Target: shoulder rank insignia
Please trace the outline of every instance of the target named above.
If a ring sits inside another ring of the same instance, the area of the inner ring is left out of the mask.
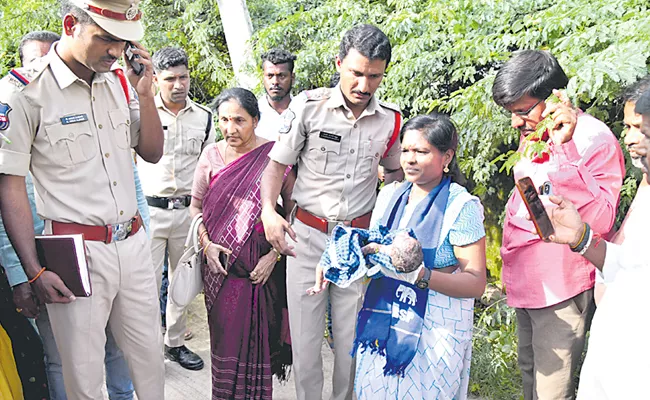
[[[396,112],[401,113],[401,110],[399,106],[395,104],[382,101],[378,101],[378,102],[382,107],[387,108]]]
[[[305,97],[309,100],[318,100],[329,99],[330,97],[330,92],[328,88],[320,88],[316,89],[304,91]]]
[[[282,117],[282,124],[279,130],[279,134],[284,134],[288,133],[291,129],[293,120],[296,118],[296,114],[290,109],[288,109],[283,112]]]
[[[0,131],[8,129],[10,125],[9,114],[9,113],[12,109],[9,105],[4,103],[0,102]],[[6,138],[5,141],[7,140]]]
[[[15,69],[12,69],[9,74],[16,80],[26,86],[29,84],[29,80],[27,79],[22,75]]]

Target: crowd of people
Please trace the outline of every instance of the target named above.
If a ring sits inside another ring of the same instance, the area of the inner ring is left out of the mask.
[[[62,0],[62,34],[35,31],[22,38],[19,53],[22,65],[0,81],[0,307],[0,398],[99,400],[105,382],[110,400],[164,400],[165,358],[189,370],[204,369],[204,360],[184,344],[190,339],[185,308],[168,299],[163,310],[159,304],[164,267],[173,285],[189,234],[198,242],[209,333],[213,399],[272,399],[274,379],[294,381],[297,400],[321,399],[324,384],[322,350],[324,331],[330,330],[334,354],[332,399],[467,399],[469,388],[474,303],[486,286],[486,239],[481,201],[467,191],[456,157],[460,136],[450,117],[440,114],[413,116],[404,123],[399,108],[375,96],[391,60],[391,43],[375,25],[358,25],[344,33],[335,62],[337,73],[330,87],[308,90],[292,98],[295,55],[277,47],[260,56],[265,93],[259,98],[239,86],[224,90],[208,108],[190,99],[191,73],[186,52],[169,46],[150,54],[139,42],[144,35],[138,1]],[[637,194],[619,231],[613,231],[625,170],[624,155],[616,137],[604,123],[573,105],[564,91],[569,81],[557,60],[548,51],[528,50],[516,52],[498,71],[491,91],[495,104],[504,109],[521,138],[514,179],[531,178],[555,230],[547,240],[540,239],[522,196],[513,191],[506,207],[501,254],[508,304],[517,311],[519,357],[524,399],[622,399],[642,397],[650,350],[643,337],[649,325],[639,316],[644,283],[650,278],[650,256],[642,250],[649,215],[650,77],[639,81],[623,92],[625,141],[633,165],[644,173]],[[380,274],[340,284],[325,273],[321,259],[357,251],[359,257],[381,258],[382,247],[373,242],[353,250],[330,246],[333,231],[343,229],[398,235],[404,231],[417,240],[418,260],[409,270],[411,281]],[[82,234],[92,287],[91,296],[74,296],[59,275],[39,263],[34,237],[42,235]],[[529,154],[526,147],[534,140],[546,141],[546,151]],[[575,380],[588,337],[589,346],[577,389]],[[542,138],[533,138],[539,124],[552,119]],[[190,229],[193,219],[202,216],[196,232]]]

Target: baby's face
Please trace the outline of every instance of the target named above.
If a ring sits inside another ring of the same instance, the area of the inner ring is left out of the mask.
[[[407,273],[416,270],[422,262],[423,256],[421,247],[418,241],[410,236],[407,232],[400,232],[395,236],[391,245],[389,246],[390,250],[389,252],[394,266],[397,271]]]

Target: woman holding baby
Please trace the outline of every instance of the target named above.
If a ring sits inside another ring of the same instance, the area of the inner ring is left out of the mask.
[[[413,357],[405,367],[385,373],[390,350],[370,351],[362,346],[356,352],[357,367],[355,389],[358,399],[467,399],[471,357],[474,298],[482,296],[486,283],[485,233],[483,223],[483,209],[478,199],[470,194],[458,183],[462,179],[455,157],[458,141],[456,128],[449,118],[443,115],[428,115],[411,118],[401,130],[401,165],[405,174],[406,182],[387,185],[379,192],[370,227],[385,226],[392,231],[412,229],[422,246],[424,265],[419,274],[417,285],[400,285],[398,294],[410,301],[409,292],[416,291],[418,297],[426,300],[418,339],[414,341],[411,333],[404,335],[397,345],[402,346],[411,339]],[[374,324],[364,324],[360,313],[357,336],[363,335],[365,329],[374,329]],[[393,318],[399,316],[408,322],[414,318],[405,313],[401,316],[393,311]]]

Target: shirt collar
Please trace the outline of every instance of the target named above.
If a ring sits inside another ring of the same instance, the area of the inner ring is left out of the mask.
[[[62,90],[72,85],[76,80],[87,84],[84,80],[80,78],[65,64],[56,51],[56,49],[58,42],[55,42],[46,56],[54,77],[59,86]],[[100,83],[106,80],[106,74],[102,73],[94,73],[93,79],[92,83]]]
[[[160,92],[159,92],[155,95],[154,102],[155,100],[155,105],[157,109],[161,109],[173,115],[174,115],[164,104]],[[184,112],[188,111],[189,110],[193,110],[193,104],[189,97],[190,96],[186,97],[186,107],[179,111],[179,115]]]
[[[331,95],[327,102],[327,107],[333,109],[337,108],[342,107],[349,111],[351,111],[347,105],[339,83],[333,88],[331,90]],[[374,115],[375,113],[386,114],[385,110],[380,105],[378,101],[374,95],[370,99],[368,104],[362,113],[359,118],[365,115]]]

